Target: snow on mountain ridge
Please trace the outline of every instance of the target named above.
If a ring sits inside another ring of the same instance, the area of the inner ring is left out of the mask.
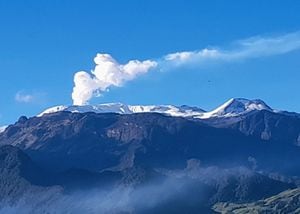
[[[234,98],[236,99],[231,99],[215,109],[211,111],[207,112],[197,107],[192,107],[184,105],[183,106],[165,105],[127,105],[120,103],[108,103],[95,105],[75,106],[58,106],[49,108],[37,116],[41,116],[45,114],[52,113],[60,111],[67,111],[81,113],[89,112],[102,113],[108,113],[131,114],[136,113],[151,112],[160,113],[172,116],[187,117],[192,117],[201,119],[205,119],[213,117],[224,117],[237,116],[248,113],[255,110],[263,110],[274,111],[268,105],[261,100],[250,100],[242,98]]]
[[[152,112],[161,113],[173,116],[183,116],[183,117],[200,115],[204,112],[202,109],[195,107],[191,107],[185,106],[179,107],[171,105],[127,105],[120,103],[107,103],[103,104],[94,105],[76,106],[58,106],[50,108],[38,115],[39,116],[60,111],[67,111],[81,113],[89,112],[102,113],[111,113],[128,114],[148,112]]]
[[[273,109],[268,106],[264,101],[258,99],[250,100],[242,98],[232,98],[220,106],[213,110],[209,112],[204,113],[204,114],[201,118],[203,119],[213,117],[220,117],[237,116],[239,115],[248,113],[255,110],[264,110],[273,111]]]
[[[5,130],[8,126],[1,126],[0,129],[0,133],[4,132]]]

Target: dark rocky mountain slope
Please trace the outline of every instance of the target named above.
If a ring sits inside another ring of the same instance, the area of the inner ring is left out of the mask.
[[[299,182],[300,160],[300,148],[297,142],[300,129],[300,118],[293,114],[276,113],[265,110],[261,110],[237,117],[226,117],[201,120],[203,119],[173,117],[155,113],[116,114],[112,113],[99,114],[95,113],[74,113],[62,111],[31,118],[22,117],[14,124],[5,129],[0,135],[0,167],[1,173],[0,186],[3,199],[12,201],[17,198],[22,199],[24,192],[37,193],[43,192],[47,195],[38,197],[48,199],[44,210],[51,211],[54,206],[64,210],[66,204],[78,211],[90,213],[159,213],[196,213],[205,213],[214,212],[209,208],[217,202],[240,203],[247,203],[266,198],[288,189],[296,187]],[[96,201],[98,205],[92,205],[91,201]],[[81,203],[74,204],[79,198]],[[146,199],[140,200],[143,195]]]

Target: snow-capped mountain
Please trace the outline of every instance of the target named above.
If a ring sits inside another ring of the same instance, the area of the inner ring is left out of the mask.
[[[196,107],[192,107],[184,105],[183,106],[165,105],[127,105],[120,103],[110,103],[94,105],[76,106],[57,106],[47,109],[37,116],[42,116],[42,115],[61,111],[65,111],[81,113],[89,112],[102,113],[111,113],[128,114],[150,112],[160,113],[172,116],[181,117],[190,117],[202,119],[206,119],[214,117],[233,117],[243,115],[255,111],[265,110],[270,111],[275,111],[266,104],[266,103],[261,100],[256,99],[254,100],[250,100],[242,98],[237,98],[229,100],[220,106],[211,111],[207,111],[207,112],[200,108]]]
[[[138,198],[142,190],[151,189],[144,194],[152,195],[153,186],[161,191],[163,185],[171,180],[172,185],[165,192],[169,192],[174,188],[176,199],[159,207],[171,207],[171,210],[152,210],[146,213],[174,213],[174,204],[179,204],[179,214],[188,210],[180,204],[187,203],[193,212],[198,205],[211,206],[210,202],[234,202],[258,200],[298,186],[300,175],[300,114],[277,111],[272,109],[261,100],[232,99],[212,111],[206,112],[196,107],[182,106],[130,106],[118,103],[83,106],[58,106],[47,110],[41,114],[46,116],[28,118],[22,115],[14,124],[7,127],[0,135],[0,176],[0,193],[2,200],[21,201],[21,197],[29,192],[28,202],[37,201],[33,208],[48,204],[61,193],[57,201],[71,201],[69,207],[77,207],[78,194],[73,198],[66,200],[66,196],[83,188],[85,195],[93,195],[95,191],[106,189],[103,195],[116,196],[110,194],[109,187],[120,187],[122,192],[126,191],[126,198]],[[166,117],[161,114],[141,114],[137,112],[157,112],[181,117]],[[97,114],[84,112],[115,112],[121,114]],[[45,192],[51,189],[51,195],[39,195],[39,191]],[[128,192],[136,191],[139,195],[128,195]],[[211,213],[208,209],[201,211],[196,213]],[[198,198],[187,202],[183,198]],[[160,191],[154,197],[155,198],[162,196]],[[180,184],[187,182],[186,187]],[[197,200],[203,197],[203,202]],[[131,188],[127,193],[126,187]],[[42,198],[42,202],[35,198]],[[77,114],[70,112],[82,112]],[[54,203],[54,209],[58,206]]]

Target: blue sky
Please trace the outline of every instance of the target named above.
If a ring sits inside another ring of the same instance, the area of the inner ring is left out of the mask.
[[[51,1],[0,0],[0,67],[1,71],[0,86],[0,125],[12,123],[21,115],[32,116],[51,106],[72,103],[73,75],[82,70],[89,72],[95,68],[94,58],[97,53],[108,53],[121,64],[125,64],[131,59],[160,61],[169,53],[186,51],[217,50],[222,52],[239,50],[235,44],[250,38],[279,38],[300,31],[300,1],[282,1],[253,0],[245,1],[179,1],[174,0],[166,1],[119,1],[115,0],[107,1],[94,0],[80,1],[55,0]],[[281,54],[258,55],[258,57],[249,57],[228,61],[212,60],[209,64],[191,63],[159,71],[160,65],[150,71],[122,84],[122,87],[109,87],[109,92],[104,92],[101,97],[91,98],[90,103],[121,102],[132,104],[180,104],[196,105],[208,110],[213,108],[232,97],[261,98],[274,108],[300,112],[300,81],[300,51],[296,48]],[[297,45],[297,39],[290,45]]]

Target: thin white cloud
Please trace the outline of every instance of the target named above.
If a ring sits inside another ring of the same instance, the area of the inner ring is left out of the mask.
[[[96,66],[94,70],[90,72],[80,71],[74,75],[74,86],[72,94],[72,97],[74,105],[83,105],[88,104],[89,100],[94,96],[99,96],[113,86],[120,87],[125,83],[136,78],[140,75],[146,73],[155,68],[159,68],[161,70],[170,70],[174,67],[183,66],[200,66],[209,63],[226,63],[275,55],[285,54],[300,49],[300,31],[279,36],[262,37],[260,36],[234,42],[229,48],[206,48],[194,51],[185,51],[172,53],[162,57],[157,60],[148,60],[142,61],[136,60],[132,60],[125,64],[119,64],[113,57],[108,54],[97,54],[94,60],[96,64]],[[20,100],[30,100],[31,96],[25,97]]]
[[[232,44],[231,48],[226,49],[216,48],[206,48],[201,50],[195,51],[188,51],[172,53],[165,56],[164,59],[167,62],[172,65],[181,65],[188,64],[192,63],[197,65],[205,63],[214,62],[231,62],[240,60],[244,60],[254,58],[264,57],[283,54],[300,49],[300,32],[291,33],[279,36],[267,37],[254,37],[243,40],[237,41]]]
[[[34,91],[35,92],[30,92],[30,93],[23,90],[21,90],[16,93],[14,98],[16,102],[26,104],[42,104],[46,102],[46,93]]]
[[[15,97],[15,101],[22,103],[29,103],[33,102],[35,98],[33,94],[27,94],[21,91],[20,91],[16,93]]]

